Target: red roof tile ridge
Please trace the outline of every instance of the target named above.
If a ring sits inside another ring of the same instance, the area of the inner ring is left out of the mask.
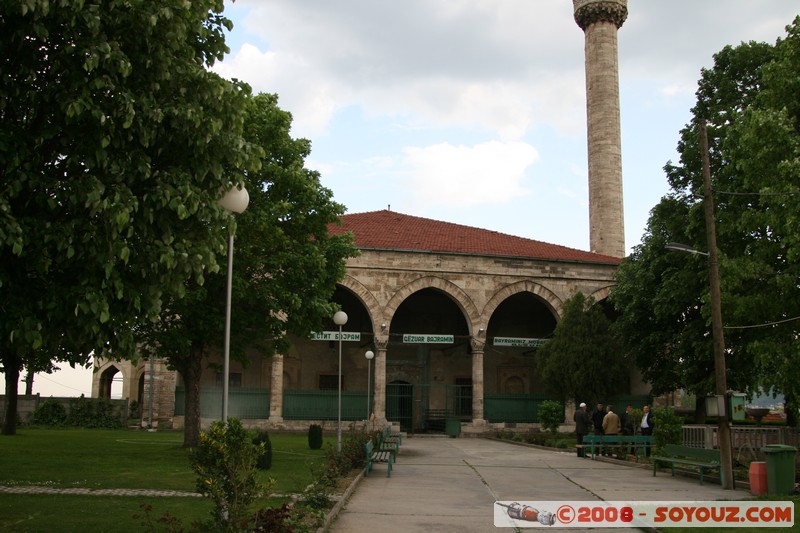
[[[355,236],[357,247],[362,248],[410,250],[541,259],[618,264],[622,259],[591,252],[476,227],[411,215],[385,209],[376,211],[348,214],[341,216],[342,225],[330,225],[330,231],[335,234],[352,231]],[[385,231],[391,222],[394,231]]]

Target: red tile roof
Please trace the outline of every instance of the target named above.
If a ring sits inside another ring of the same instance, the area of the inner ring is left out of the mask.
[[[350,231],[354,234],[356,245],[359,249],[417,251],[535,259],[559,261],[619,264],[621,259],[603,255],[473,227],[407,215],[389,210],[349,214],[341,216],[342,226],[330,225],[331,234],[339,234]]]

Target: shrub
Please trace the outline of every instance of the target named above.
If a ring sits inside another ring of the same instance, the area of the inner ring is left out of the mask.
[[[258,432],[251,442],[258,447],[263,444],[263,452],[258,455],[256,463],[257,468],[264,470],[270,470],[272,463],[272,447],[270,438],[267,431],[262,430]]]
[[[140,406],[138,401],[136,400],[131,400],[129,403],[129,407],[128,418],[138,418],[139,414],[139,408]]]
[[[539,406],[537,412],[538,419],[542,427],[553,435],[557,433],[559,427],[564,418],[564,410],[561,403],[551,400],[544,400]]]
[[[323,434],[322,427],[316,424],[312,424],[309,428],[308,433],[308,440],[309,448],[314,450],[321,449],[323,442]]]
[[[654,451],[654,455],[663,455],[663,450],[666,444],[681,444],[682,421],[681,417],[676,414],[672,408],[659,408],[653,410],[653,416],[655,424],[653,431]]]
[[[334,447],[329,447],[326,451],[326,455],[328,468],[334,471],[336,476],[341,476],[347,474],[353,469],[363,468],[365,464],[365,457],[364,446],[371,438],[377,443],[380,437],[380,432],[373,432],[357,431],[351,427],[351,430],[342,442],[341,451],[337,453]]]
[[[291,525],[292,514],[290,506],[285,502],[281,507],[263,508],[257,511],[255,518],[255,526],[251,531],[255,533],[294,533],[295,529]]]
[[[70,399],[70,408],[65,423],[67,426],[90,428],[99,428],[114,429],[122,427],[122,422],[119,416],[115,414],[112,404],[106,399],[87,399],[83,394],[78,398]]]
[[[633,427],[634,435],[641,434],[641,421],[643,417],[643,410],[638,408],[633,408],[630,415],[633,422]]]
[[[53,398],[48,398],[34,411],[32,421],[34,424],[48,426],[63,426],[67,419],[66,410],[62,404]]]
[[[190,456],[192,467],[198,476],[196,484],[199,493],[214,500],[215,508],[213,512],[215,531],[238,531],[244,528],[249,520],[247,507],[266,490],[256,480],[256,459],[263,451],[263,444],[254,445],[250,437],[238,419],[232,418],[225,423],[220,421],[214,423],[208,432],[201,433],[199,446],[192,450]]]

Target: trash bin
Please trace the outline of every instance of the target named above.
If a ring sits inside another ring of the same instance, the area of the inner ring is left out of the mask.
[[[460,419],[456,418],[448,418],[446,421],[446,435],[450,437],[458,437],[461,432],[461,423]]]
[[[755,461],[750,464],[749,474],[750,490],[751,494],[758,496],[768,494],[767,475],[767,467],[765,462]]]
[[[767,465],[767,483],[769,494],[789,494],[794,490],[795,476],[795,456],[797,449],[791,446],[774,444],[772,445],[765,445],[762,450],[764,451]]]

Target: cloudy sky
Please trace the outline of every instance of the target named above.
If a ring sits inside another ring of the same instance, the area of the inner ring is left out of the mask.
[[[571,0],[239,0],[227,4],[226,14],[236,24],[227,41],[232,53],[213,69],[222,75],[247,81],[255,92],[278,93],[280,106],[294,116],[293,136],[311,139],[313,149],[306,166],[320,171],[322,182],[351,213],[384,209],[483,228],[585,250],[589,249],[589,239],[583,32],[574,21]],[[679,130],[688,122],[701,69],[713,65],[712,55],[726,45],[753,40],[773,43],[800,12],[798,0],[629,0],[629,16],[619,33],[620,80],[626,245],[629,249],[640,242],[650,210],[668,190],[662,166],[675,159]],[[89,393],[91,378],[71,378],[63,394]],[[37,380],[36,391],[54,390],[63,379],[57,374]]]

